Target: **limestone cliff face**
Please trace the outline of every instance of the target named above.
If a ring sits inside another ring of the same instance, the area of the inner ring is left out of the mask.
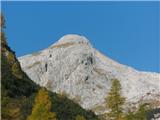
[[[111,80],[116,77],[120,82],[122,86],[122,93],[126,98],[128,103],[136,103],[140,101],[156,101],[160,100],[160,74],[157,73],[143,72],[138,71],[130,67],[121,64],[105,56],[95,49],[92,46],[86,38],[82,36],[69,34],[63,37],[54,44],[49,47],[48,48],[38,52],[20,57],[19,60],[22,68],[32,80],[40,85],[45,87],[54,92],[60,93],[64,93],[68,95],[68,97],[74,100],[80,104],[83,108],[90,109],[94,111],[98,114],[105,112],[104,102],[111,85]]]

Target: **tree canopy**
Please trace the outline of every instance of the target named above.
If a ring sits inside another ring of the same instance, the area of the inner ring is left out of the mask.
[[[112,85],[109,93],[107,98],[106,99],[106,103],[107,109],[108,107],[110,111],[107,113],[107,115],[110,119],[115,120],[120,120],[122,116],[123,110],[123,105],[125,101],[125,98],[121,96],[121,86],[120,82],[116,79],[113,79],[112,81]]]
[[[50,98],[48,94],[48,92],[45,88],[41,88],[38,93],[35,99],[35,103],[33,107],[31,115],[28,117],[28,120],[56,120],[56,114],[54,112],[50,112],[51,108],[51,102]]]

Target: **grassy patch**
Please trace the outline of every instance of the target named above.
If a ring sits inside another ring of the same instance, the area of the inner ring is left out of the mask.
[[[41,63],[42,62],[38,61],[36,62],[31,65],[27,67],[29,69]]]
[[[68,43],[58,44],[51,47],[52,48],[63,48],[61,47],[65,48],[73,45],[76,43],[70,42],[66,42]]]

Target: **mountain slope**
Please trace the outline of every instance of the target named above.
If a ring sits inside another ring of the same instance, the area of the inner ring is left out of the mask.
[[[11,50],[6,41],[6,39],[5,35],[3,31],[4,26],[4,20],[2,16],[1,17],[1,73],[2,71],[1,78],[1,119],[4,120],[26,120],[27,118],[31,113],[34,102],[35,97],[37,93],[41,87],[31,80],[22,70],[18,60],[17,59],[15,55],[15,52]],[[71,100],[70,100],[65,96],[61,95],[48,91],[48,93],[51,99],[52,106],[51,111],[56,113],[57,120],[75,120],[77,115],[85,116],[83,117],[87,120],[98,120],[97,116],[92,112],[91,111],[87,111],[82,108],[77,104]]]
[[[134,69],[125,65],[123,65],[105,56],[95,49],[92,46],[86,38],[78,35],[71,34],[63,37],[57,42],[46,49],[43,50],[36,53],[31,54],[20,57],[19,60],[23,70],[27,73],[28,76],[41,86],[45,86],[50,90],[57,93],[64,93],[68,95],[68,97],[78,102],[83,108],[88,109],[94,110],[98,114],[103,114],[106,110],[104,104],[107,94],[110,89],[112,79],[115,78],[119,80],[122,86],[122,92],[123,96],[125,96],[127,101],[127,105],[131,105],[134,103],[138,103],[141,101],[146,102],[156,102],[159,106],[160,94],[160,74],[156,73],[145,72],[141,72]]]

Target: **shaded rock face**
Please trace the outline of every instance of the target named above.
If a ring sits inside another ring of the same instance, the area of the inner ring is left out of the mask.
[[[105,56],[95,49],[92,46],[86,38],[82,36],[69,34],[71,35],[66,35],[54,44],[49,47],[48,48],[36,53],[23,56],[19,58],[20,63],[23,69],[32,80],[37,83],[48,88],[50,90],[59,93],[68,95],[68,97],[74,100],[80,104],[83,108],[88,109],[92,109],[95,113],[100,114],[104,113],[106,109],[104,105],[105,99],[110,89],[112,79],[117,78],[120,82],[122,86],[122,95],[126,97],[128,103],[135,103],[142,100],[145,101],[154,101],[160,99],[160,74],[156,73],[144,72],[140,72],[130,67],[121,64]]]

